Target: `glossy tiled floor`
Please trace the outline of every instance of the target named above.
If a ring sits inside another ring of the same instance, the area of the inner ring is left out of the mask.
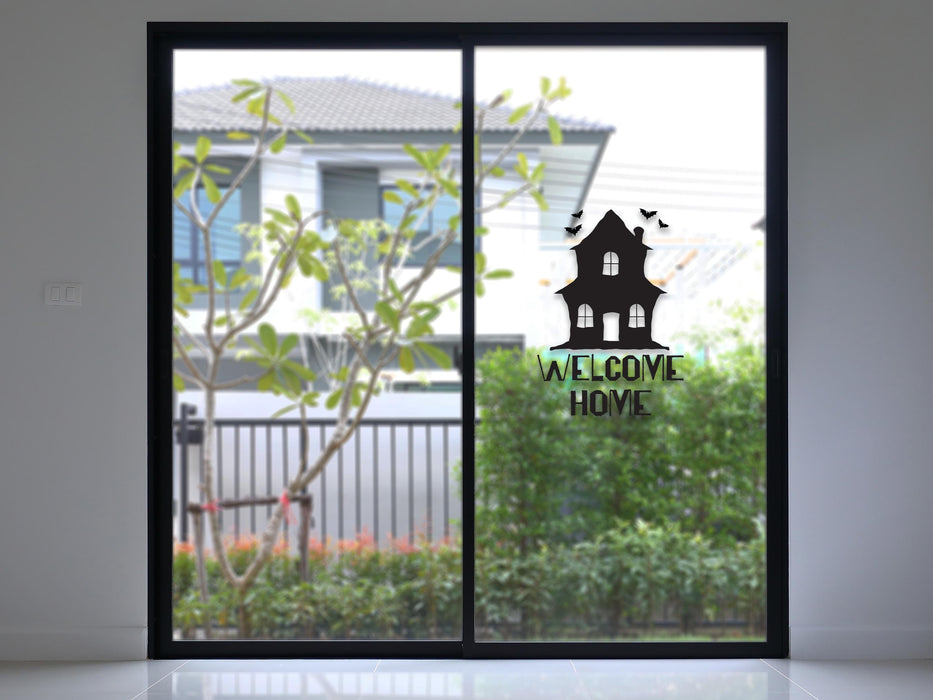
[[[0,699],[131,700],[181,698],[192,700],[223,700],[265,698],[319,698],[323,700],[416,698],[548,700],[657,700],[814,700],[930,700],[933,696],[933,661],[875,662],[820,662],[773,660],[637,661],[570,661],[313,660],[309,661],[176,661],[85,663],[0,663]]]

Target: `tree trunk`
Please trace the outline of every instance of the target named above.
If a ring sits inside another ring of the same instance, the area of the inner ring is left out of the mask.
[[[192,513],[195,543],[196,563],[196,568],[199,584],[200,595],[203,606],[203,626],[205,638],[212,639],[212,630],[209,606],[209,595],[204,550],[204,522],[200,513]]]

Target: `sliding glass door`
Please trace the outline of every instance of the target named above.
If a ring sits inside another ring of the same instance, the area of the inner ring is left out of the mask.
[[[503,349],[477,360],[475,633],[477,641],[764,641],[767,633],[767,406],[765,346],[766,191],[765,52],[764,47],[486,46],[476,49],[476,95],[495,95],[504,85],[516,90],[499,109],[520,139],[501,172],[487,164],[498,159],[500,144],[482,140],[482,202],[486,269],[510,269],[511,276],[477,300],[477,329],[507,329],[522,336],[524,349]],[[500,200],[524,188],[541,198],[501,209]],[[493,120],[481,105],[476,130]]]
[[[150,237],[152,652],[154,656],[717,656],[786,654],[786,391],[784,377],[784,27],[770,25],[569,25],[557,36],[548,25],[155,25],[150,28]]]

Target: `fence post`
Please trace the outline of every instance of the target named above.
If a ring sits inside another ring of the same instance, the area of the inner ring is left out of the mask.
[[[189,430],[188,417],[196,414],[196,407],[183,402],[180,406],[179,426],[176,438],[180,448],[180,501],[178,511],[180,519],[180,538],[182,542],[188,542],[188,477],[189,467],[188,456]]]

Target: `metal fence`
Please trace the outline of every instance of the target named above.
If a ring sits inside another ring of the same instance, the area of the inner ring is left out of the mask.
[[[366,532],[382,547],[393,539],[406,538],[410,543],[421,537],[431,541],[458,534],[461,511],[459,476],[453,471],[461,453],[461,420],[452,418],[366,419],[308,488],[313,508],[310,535],[322,541],[352,539]],[[300,468],[303,443],[300,420],[264,419],[219,419],[215,421],[215,494],[220,501],[245,501],[266,499],[270,502],[218,511],[222,532],[237,537],[261,533],[278,497]],[[191,504],[204,504],[202,463],[204,420],[195,417],[193,407],[183,403],[175,426],[175,536],[178,541],[189,542],[192,530],[187,515]],[[319,455],[336,427],[331,419],[308,419],[309,463]],[[291,543],[295,543],[295,527],[285,524],[285,533]]]

